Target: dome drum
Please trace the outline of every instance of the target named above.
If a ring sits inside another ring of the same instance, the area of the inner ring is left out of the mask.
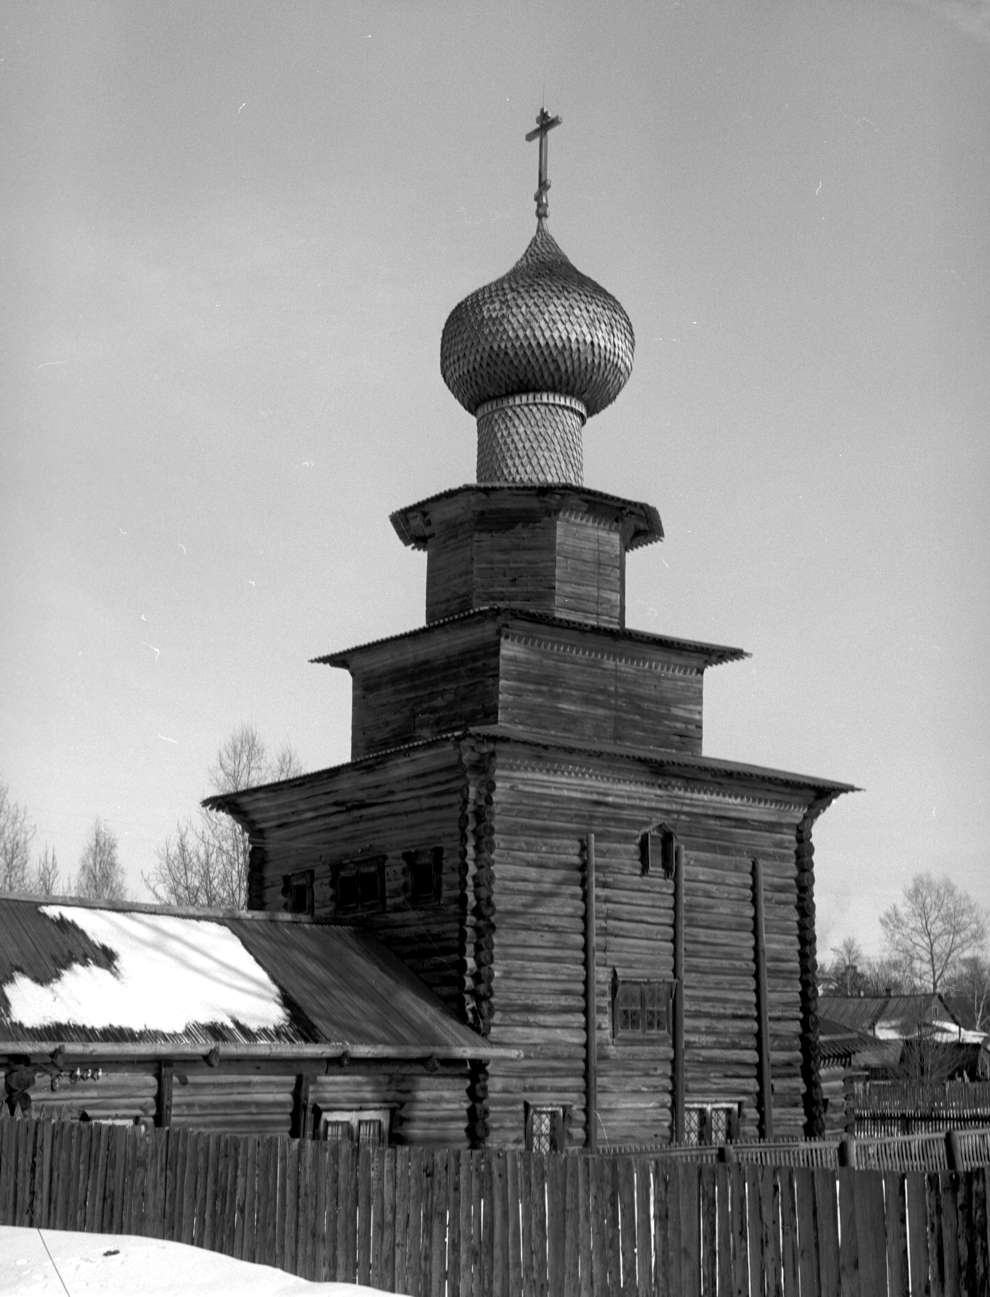
[[[583,482],[583,453],[582,430],[586,417],[585,405],[577,399],[550,392],[534,392],[486,402],[477,409],[477,481],[508,483],[566,483],[580,486]]]

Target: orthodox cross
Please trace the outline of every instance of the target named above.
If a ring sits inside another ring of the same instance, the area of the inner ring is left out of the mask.
[[[534,197],[536,204],[536,215],[540,222],[548,217],[548,205],[547,192],[551,186],[547,173],[548,143],[547,138],[548,132],[563,122],[561,116],[552,116],[542,107],[536,121],[536,128],[526,134],[525,138],[528,143],[539,136],[539,160],[538,187]]]

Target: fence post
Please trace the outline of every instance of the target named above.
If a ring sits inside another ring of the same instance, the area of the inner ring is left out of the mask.
[[[963,1167],[963,1160],[958,1131],[954,1129],[948,1129],[945,1134],[945,1140],[948,1170],[956,1172],[961,1171]]]
[[[857,1152],[855,1136],[850,1134],[840,1140],[838,1148],[838,1161],[840,1167],[857,1168]]]

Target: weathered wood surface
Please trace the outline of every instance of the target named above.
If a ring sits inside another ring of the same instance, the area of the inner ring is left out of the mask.
[[[641,1297],[652,1293],[705,1297],[728,1291],[744,1297],[911,1297],[924,1292],[980,1295],[990,1290],[987,1196],[990,1169],[922,1174],[788,1166],[802,1148],[762,1149],[775,1163],[708,1164],[647,1155],[552,1155],[360,1148],[291,1140],[201,1134],[184,1130],[140,1132],[96,1125],[9,1120],[0,1122],[0,1224],[142,1234],[191,1243],[316,1279],[365,1283],[419,1297]]]

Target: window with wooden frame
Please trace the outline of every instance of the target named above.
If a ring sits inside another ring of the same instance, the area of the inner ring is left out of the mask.
[[[314,871],[310,869],[295,872],[284,877],[282,892],[285,899],[285,909],[291,913],[312,915],[314,911]]]
[[[539,1153],[561,1152],[566,1146],[566,1109],[562,1106],[540,1106],[527,1103],[525,1107],[525,1137],[527,1151]]]
[[[664,824],[660,824],[644,832],[640,838],[640,852],[641,874],[645,876],[658,871],[668,878],[673,876],[676,864],[678,841],[676,834]]]
[[[314,1114],[314,1137],[319,1140],[373,1147],[389,1144],[390,1111],[386,1109],[329,1110],[316,1108]]]
[[[441,899],[442,885],[443,847],[430,847],[403,852],[403,858],[405,873],[405,889],[409,904],[414,907],[420,907],[438,903]]]
[[[688,1104],[685,1108],[685,1143],[692,1145],[720,1145],[738,1140],[741,1104],[719,1103]]]
[[[620,978],[617,972],[613,969],[612,984],[612,1031],[614,1040],[652,1039],[669,1036],[670,1030],[673,983],[665,980]]]
[[[385,908],[385,855],[343,862],[333,866],[331,872],[334,912],[338,916],[356,916],[382,912]]]

